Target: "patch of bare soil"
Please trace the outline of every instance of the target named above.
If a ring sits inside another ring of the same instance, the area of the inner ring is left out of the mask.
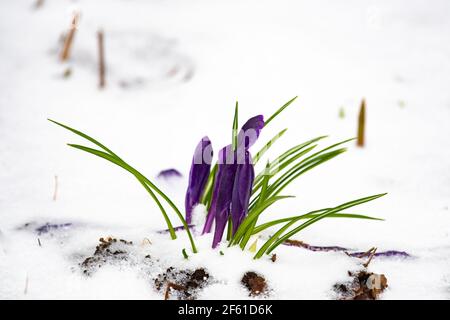
[[[268,287],[265,278],[252,271],[250,271],[245,273],[241,280],[241,284],[242,284],[248,289],[250,297],[251,296],[257,296],[263,294],[267,294],[268,292]]]
[[[357,272],[349,272],[349,276],[353,278],[351,281],[344,283],[336,284],[334,287],[334,291],[338,294],[338,299],[343,300],[374,300],[378,299],[379,295],[388,287],[387,280],[384,274],[378,274],[371,272],[367,272],[366,270],[362,270]]]
[[[110,237],[99,239],[100,243],[96,247],[94,254],[84,259],[80,266],[83,273],[89,276],[105,265],[112,265],[138,268],[144,279],[154,284],[156,290],[164,295],[165,299],[193,300],[197,298],[198,292],[208,284],[210,280],[210,274],[203,268],[199,268],[194,270],[180,269],[170,267],[164,272],[159,274],[155,277],[155,270],[160,268],[158,265],[159,260],[139,251],[137,247],[130,241]]]
[[[177,269],[173,267],[169,267],[165,272],[158,275],[154,280],[154,284],[157,291],[164,292],[164,300],[172,299],[170,298],[181,300],[192,300],[196,299],[198,292],[208,284],[210,280],[210,274],[203,268],[199,268],[193,271],[191,270],[187,270]]]
[[[139,261],[135,260],[138,258],[133,253],[133,242],[121,239],[108,237],[106,238],[99,238],[100,244],[96,246],[96,249],[93,255],[86,258],[80,265],[84,274],[90,275],[97,270],[106,264],[120,264],[125,263],[133,265],[139,264]],[[143,263],[150,263],[152,258],[148,255],[143,258],[143,259],[148,261],[143,261]]]

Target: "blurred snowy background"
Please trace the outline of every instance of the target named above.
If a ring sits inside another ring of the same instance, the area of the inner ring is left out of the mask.
[[[405,1],[191,0],[44,0],[38,8],[34,0],[2,0],[0,9],[0,298],[150,297],[155,293],[131,273],[122,274],[119,282],[114,271],[104,272],[89,282],[73,272],[76,252],[92,252],[98,238],[109,234],[140,238],[164,226],[164,221],[145,191],[128,174],[104,162],[65,146],[65,142],[81,142],[77,137],[48,122],[47,117],[65,123],[96,137],[149,177],[155,177],[160,170],[175,167],[187,176],[194,147],[203,135],[210,136],[215,152],[230,141],[234,102],[239,99],[241,120],[260,113],[267,115],[297,94],[299,99],[264,132],[255,150],[282,128],[290,128],[272,153],[319,135],[328,134],[330,142],[355,136],[359,105],[363,96],[367,102],[367,144],[365,148],[351,147],[348,153],[300,178],[287,192],[298,197],[274,207],[272,215],[289,216],[375,193],[388,192],[388,196],[357,209],[361,213],[386,218],[385,222],[374,222],[330,219],[314,226],[295,237],[315,245],[339,245],[362,250],[375,246],[380,250],[395,249],[409,252],[417,258],[409,260],[376,260],[371,263],[374,271],[386,274],[390,286],[383,298],[450,298],[450,41],[450,1]],[[327,298],[334,279],[323,274],[346,274],[347,264],[334,263],[335,255],[313,260],[320,265],[310,265],[306,256],[291,267],[300,274],[305,267],[317,282],[299,277],[298,282],[283,280],[283,273],[274,275],[281,287],[273,296],[283,298]],[[42,247],[38,246],[36,234],[21,227],[27,223],[43,224],[72,222],[78,227],[63,236],[41,238]],[[68,30],[74,9],[81,13],[69,61],[59,62],[62,34]],[[96,32],[101,29],[105,38],[106,88],[98,89]],[[186,178],[179,181],[160,182],[182,207]],[[222,289],[206,297],[236,298],[235,291]],[[58,179],[58,194],[54,202],[55,175]],[[178,256],[183,244],[172,244]]]

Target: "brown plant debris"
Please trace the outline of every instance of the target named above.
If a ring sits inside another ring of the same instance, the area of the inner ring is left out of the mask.
[[[289,240],[285,240],[283,244],[289,246],[293,246],[303,248],[312,251],[322,251],[326,252],[331,251],[345,251],[349,249],[337,246],[314,246],[299,240],[293,240],[287,239]]]
[[[373,248],[370,250],[370,254],[368,259],[366,263],[363,264],[364,267],[367,268],[372,260],[375,254],[376,254],[377,248]]]
[[[130,255],[129,250],[133,244],[132,242],[121,239],[112,238],[111,236],[106,238],[100,238],[99,240],[100,244],[96,246],[96,250],[92,256],[86,258],[81,264],[82,269],[85,274],[89,275],[95,270],[101,267],[107,263],[121,262],[125,261],[129,261]],[[151,256],[146,256],[145,258],[149,259]]]
[[[276,262],[277,258],[277,255],[276,254],[272,254],[271,259],[272,262]]]
[[[267,284],[265,278],[252,271],[250,271],[245,273],[241,280],[241,282],[249,291],[251,296],[255,296],[267,293]]]
[[[105,68],[104,47],[104,34],[102,30],[99,30],[97,33],[98,50],[99,60],[98,70],[99,74],[99,88],[104,88],[105,86]]]
[[[60,55],[60,59],[61,61],[65,61],[69,59],[70,55],[70,53],[78,23],[79,17],[79,13],[75,12],[73,15],[70,28],[67,34],[64,39],[64,42],[62,50]]]
[[[358,123],[357,140],[357,146],[360,147],[364,147],[365,143],[365,130],[366,106],[365,99],[363,99],[361,103],[358,119]]]
[[[372,258],[377,257],[386,257],[409,258],[413,257],[409,253],[402,251],[394,250],[390,250],[379,252],[377,252],[375,247],[373,247],[367,251],[361,252],[349,252],[352,250],[350,249],[338,246],[317,246],[311,245],[301,241],[295,240],[285,240],[284,245],[297,247],[305,249],[310,251],[317,252],[343,252],[351,257],[362,258],[368,257],[372,256]]]
[[[339,283],[334,286],[334,290],[338,295],[338,299],[343,300],[374,300],[378,299],[379,295],[388,287],[387,280],[384,274],[378,274],[371,272],[367,272],[366,270],[362,270],[357,272],[350,272],[348,273],[352,280],[348,282],[344,283]]]
[[[65,79],[67,79],[71,77],[72,73],[72,69],[70,68],[66,68],[63,73],[62,76]]]
[[[179,300],[195,300],[199,290],[203,288],[209,283],[210,277],[209,273],[203,268],[199,268],[194,270],[187,270],[177,269],[173,267],[169,267],[166,271],[160,274],[154,279],[154,283],[156,290],[162,292],[164,289],[164,299],[167,300],[172,297]]]
[[[185,292],[187,288],[183,286],[171,282],[167,283],[167,284],[164,296],[164,300],[169,300],[170,296],[171,289],[172,290],[176,290],[180,292]]]

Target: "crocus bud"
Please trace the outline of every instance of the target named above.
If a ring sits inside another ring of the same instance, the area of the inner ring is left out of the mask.
[[[232,188],[233,188],[235,172],[237,167],[236,154],[232,149],[232,145],[228,145],[219,151],[218,160],[218,167],[214,183],[211,203],[202,234],[211,232],[212,224],[215,219],[221,214],[224,208],[229,208],[231,204]]]
[[[242,127],[238,135],[238,148],[244,148],[245,150],[251,147],[255,143],[258,138],[261,131],[264,126],[264,119],[263,115],[259,115],[249,119]]]
[[[237,169],[233,188],[231,208],[231,213],[233,229],[233,235],[237,230],[239,226],[242,222],[248,212],[248,208],[253,185],[254,178],[255,176],[254,169],[250,153],[247,150],[245,153],[244,163],[238,165]]]
[[[197,146],[195,150],[190,171],[188,186],[185,199],[186,220],[187,224],[191,223],[192,217],[192,209],[200,202],[200,198],[204,189],[210,172],[212,153],[212,147],[211,142],[208,137],[203,137]]]

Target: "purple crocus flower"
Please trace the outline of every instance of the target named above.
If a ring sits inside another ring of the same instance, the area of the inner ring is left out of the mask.
[[[232,150],[232,146],[228,145],[219,151],[218,167],[215,179],[211,203],[202,234],[211,232],[212,224],[215,219],[216,221],[216,234],[218,229],[218,225],[224,228],[228,218],[231,201],[232,193],[237,165],[236,153]],[[220,233],[221,236],[223,233],[223,229]]]
[[[242,127],[238,135],[238,142],[237,149],[233,150],[231,145],[226,146],[219,153],[218,169],[216,175],[210,207],[203,230],[203,234],[211,232],[213,221],[215,221],[215,231],[213,239],[213,249],[219,244],[223,236],[224,230],[230,216],[232,214],[233,226],[233,232],[235,232],[247,213],[250,195],[254,178],[254,172],[250,154],[248,150],[256,141],[264,125],[264,120],[262,115],[258,115],[248,120]]]
[[[248,207],[253,185],[254,178],[255,176],[254,169],[250,153],[247,150],[245,153],[244,163],[238,165],[234,182],[232,197],[231,209],[231,213],[233,229],[233,236],[237,229],[244,219],[248,212]]]
[[[264,126],[264,119],[263,115],[258,115],[249,119],[242,127],[238,135],[238,147],[242,147],[246,150],[254,144],[258,138],[261,131]]]
[[[211,142],[205,135],[196,147],[194,154],[190,171],[188,186],[185,200],[186,220],[187,224],[191,223],[192,217],[192,210],[199,202],[210,172],[212,154],[213,152]]]

